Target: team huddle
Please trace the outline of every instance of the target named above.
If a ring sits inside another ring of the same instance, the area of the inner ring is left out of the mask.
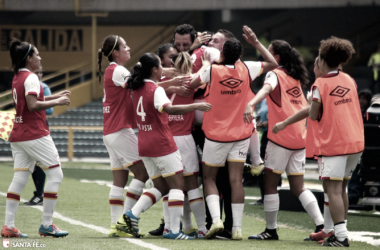
[[[314,67],[316,79],[306,99],[302,92],[308,82],[308,75],[301,55],[284,40],[273,40],[266,49],[249,27],[243,26],[243,38],[261,54],[263,61],[240,61],[243,49],[241,42],[229,31],[221,29],[214,34],[210,32],[197,33],[191,25],[183,24],[175,29],[173,43],[161,45],[156,53],[146,53],[140,56],[139,61],[130,73],[123,65],[130,59],[130,49],[123,37],[115,35],[107,36],[98,52],[99,82],[102,78],[102,57],[107,57],[109,64],[104,73],[103,112],[103,140],[109,154],[113,180],[109,196],[111,215],[110,237],[142,237],[139,227],[139,216],[163,197],[163,238],[180,240],[213,239],[226,228],[221,219],[220,194],[216,183],[219,169],[226,166],[231,189],[232,224],[230,229],[232,240],[243,240],[241,227],[244,208],[243,169],[249,151],[252,171],[259,174],[264,170],[264,209],[267,226],[263,232],[249,236],[249,240],[278,240],[277,217],[280,202],[277,187],[281,174],[286,172],[292,193],[298,198],[316,226],[315,231],[307,238],[327,246],[349,246],[347,226],[348,201],[345,188],[364,148],[364,132],[355,81],[341,70],[355,51],[349,41],[333,37],[322,41]],[[59,156],[46,125],[45,109],[58,105],[68,105],[70,92],[66,90],[45,98],[37,77],[33,72],[39,67],[41,58],[36,47],[28,43],[14,40],[10,51],[15,75],[12,85],[16,114],[23,121],[15,123],[10,139],[14,162],[15,173],[7,194],[5,224],[1,232],[2,237],[28,237],[15,227],[15,216],[22,192],[37,161],[48,177],[44,192],[43,219],[39,234],[45,236],[61,237],[69,235],[51,222],[59,186],[63,178]],[[305,157],[317,159],[325,194],[324,216],[322,215],[314,195],[304,187]],[[268,106],[268,143],[264,159],[260,158],[259,138],[253,113],[255,106],[266,98]],[[265,72],[264,85],[257,94],[252,91],[251,82]],[[128,182],[129,170],[134,176],[124,197],[124,188]],[[150,179],[154,186],[143,193],[144,185]],[[211,224],[206,226],[206,204],[209,211]],[[203,151],[200,167],[197,147]],[[198,178],[201,174],[203,191],[199,187]],[[192,224],[191,213],[195,216],[196,227]],[[138,128],[138,139],[134,133],[133,128]]]

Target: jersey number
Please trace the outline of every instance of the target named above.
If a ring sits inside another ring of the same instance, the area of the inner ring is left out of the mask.
[[[143,97],[142,95],[139,99],[137,106],[137,107],[136,111],[138,116],[140,116],[142,121],[146,121],[145,120],[146,113],[144,112],[143,103]]]

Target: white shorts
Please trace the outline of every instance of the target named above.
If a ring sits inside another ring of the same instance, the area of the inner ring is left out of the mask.
[[[110,157],[111,171],[127,169],[128,167],[141,161],[138,151],[138,143],[137,138],[132,128],[125,128],[113,133],[103,136],[103,141],[106,147]]]
[[[33,140],[28,141],[16,142],[11,142],[11,148],[14,161],[14,171],[28,171],[33,172],[36,164],[45,170],[61,166],[60,161],[59,155],[55,145],[50,135],[48,135],[41,138]]]
[[[163,178],[168,177],[183,172],[183,165],[181,160],[181,156],[178,150],[170,154],[159,157],[141,157],[141,158],[144,163],[146,169],[149,176],[152,180],[162,176]]]
[[[268,140],[267,148],[266,149],[264,163],[265,169],[273,172],[277,174],[281,174],[285,172],[288,176],[295,175],[304,175],[305,171],[305,149],[297,150],[290,150],[282,147]]]
[[[190,134],[191,135],[177,136],[173,136],[174,139],[178,148],[182,159],[183,169],[183,176],[198,175],[199,173],[199,164],[197,151],[195,143],[192,135]]]
[[[343,181],[343,179],[350,180],[352,173],[356,167],[362,153],[357,153],[355,154],[340,156],[327,157],[323,156],[318,158],[319,178],[322,180],[334,180]]]
[[[202,158],[202,163],[208,166],[217,167],[223,167],[226,160],[230,162],[240,162],[245,163],[249,146],[249,138],[240,141],[224,143],[220,142],[211,141],[206,138],[205,141],[203,153]]]

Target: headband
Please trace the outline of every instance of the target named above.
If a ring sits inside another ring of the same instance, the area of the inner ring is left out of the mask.
[[[115,43],[112,49],[108,55],[107,57],[109,57],[112,53],[117,43],[118,37],[119,36],[116,36]]]
[[[26,54],[20,62],[22,62],[28,55],[31,49],[31,44],[29,44],[29,48]]]

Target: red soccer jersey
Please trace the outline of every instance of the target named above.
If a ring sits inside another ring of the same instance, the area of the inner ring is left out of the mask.
[[[104,79],[103,102],[103,135],[107,135],[118,131],[124,128],[137,128],[136,121],[135,113],[133,110],[133,106],[131,98],[130,93],[125,87],[128,78],[130,74],[127,69],[122,66],[120,66],[115,63],[111,63],[107,68],[105,72]]]
[[[37,139],[45,136],[50,134],[46,122],[46,114],[45,110],[39,111],[29,111],[26,101],[26,95],[36,95],[38,101],[44,101],[44,92],[42,87],[37,77],[31,81],[26,82],[27,78],[34,73],[33,73],[28,70],[20,70],[13,79],[12,86],[13,99],[16,110],[14,125],[10,138],[10,142],[14,142],[27,141]]]
[[[164,90],[152,81],[146,80],[144,86],[138,89],[133,91],[133,102],[134,110],[136,111],[137,123],[139,129],[138,140],[139,155],[145,157],[158,157],[167,155],[173,153],[178,149],[174,140],[168,124],[168,114],[161,111],[169,102],[158,107],[160,110],[156,110],[155,99],[155,93],[157,89],[161,88],[164,95]]]
[[[195,117],[194,111],[188,113],[179,115],[170,115],[168,116],[169,122],[169,126],[173,136],[180,136],[192,134],[191,133],[194,123],[194,115]],[[193,94],[187,97],[182,97],[176,94],[168,94],[168,97],[171,101],[173,105],[185,105],[193,103],[193,97],[195,92],[193,92]],[[168,80],[168,78],[165,78],[160,81],[163,82]]]

